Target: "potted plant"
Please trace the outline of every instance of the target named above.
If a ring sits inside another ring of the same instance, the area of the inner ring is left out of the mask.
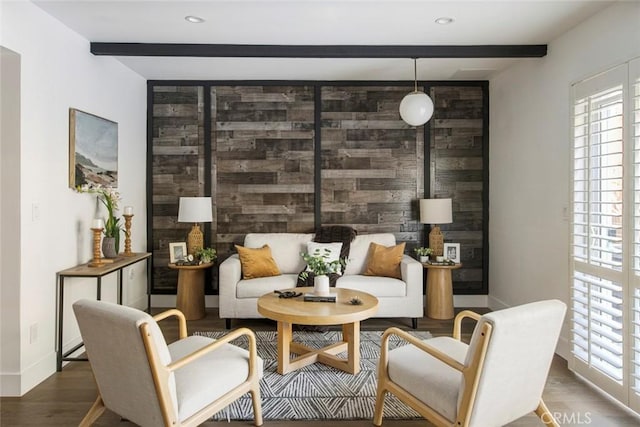
[[[335,260],[329,260],[331,254],[330,250],[325,248],[323,253],[320,252],[320,249],[316,249],[313,254],[301,253],[302,257],[309,267],[299,275],[305,280],[308,276],[309,272],[314,272],[314,293],[317,295],[329,295],[329,278],[327,275],[331,273],[341,274],[346,264],[346,260],[342,258],[339,258]]]
[[[429,257],[433,252],[431,248],[422,247],[418,247],[414,249],[414,250],[419,259],[420,262],[424,263],[428,261]]]
[[[209,263],[216,259],[216,250],[212,248],[202,248],[198,250],[197,250],[195,255],[196,255],[201,263]]]
[[[118,204],[121,200],[119,192],[113,188],[108,186],[103,186],[99,184],[84,184],[76,187],[76,191],[83,193],[91,193],[96,194],[98,199],[107,209],[107,218],[104,222],[104,228],[103,232],[105,237],[102,243],[102,249],[103,253],[106,258],[116,258],[119,252],[119,247],[121,227],[120,218],[115,216],[114,211],[118,210]]]

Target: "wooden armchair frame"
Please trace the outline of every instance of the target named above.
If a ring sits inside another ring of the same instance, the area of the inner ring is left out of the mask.
[[[478,387],[479,381],[492,331],[492,325],[488,323],[483,323],[477,348],[468,366],[463,365],[449,356],[419,339],[400,329],[393,327],[386,330],[382,337],[380,358],[378,368],[378,383],[373,423],[376,426],[382,426],[385,392],[391,392],[425,418],[438,427],[468,427],[470,421]],[[452,422],[433,409],[422,402],[389,378],[388,373],[388,345],[389,339],[393,334],[404,340],[456,370],[461,372],[466,386],[464,390],[456,420]],[[472,311],[466,310],[461,312],[455,317],[453,331],[453,338],[460,341],[462,319],[469,318],[478,321],[482,316]],[[552,415],[541,399],[535,412],[545,425],[559,427]]]
[[[257,351],[255,334],[247,328],[240,328],[230,332],[223,337],[167,365],[163,365],[161,361],[147,323],[141,323],[140,332],[144,344],[164,421],[164,427],[189,427],[199,425],[240,397],[248,392],[251,394],[254,414],[255,425],[260,427],[263,423],[257,364]],[[249,346],[249,372],[247,380],[185,420],[180,422],[173,404],[168,384],[171,373],[181,368],[243,335],[248,336]],[[171,317],[176,317],[179,324],[179,340],[187,337],[186,319],[181,311],[174,309],[170,309],[152,317],[156,322]],[[99,393],[98,397],[79,425],[81,427],[92,425],[106,409]]]

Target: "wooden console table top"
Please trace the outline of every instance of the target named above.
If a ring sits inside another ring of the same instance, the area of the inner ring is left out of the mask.
[[[151,257],[151,253],[144,252],[142,253],[135,253],[130,256],[125,256],[121,254],[116,258],[110,259],[114,262],[109,262],[100,267],[89,267],[89,262],[57,272],[57,276],[76,277],[98,277],[103,276],[121,269],[129,265],[134,264],[144,259]]]

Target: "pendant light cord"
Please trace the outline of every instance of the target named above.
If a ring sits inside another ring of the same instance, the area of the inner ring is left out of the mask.
[[[414,58],[414,92],[417,92],[417,58]]]

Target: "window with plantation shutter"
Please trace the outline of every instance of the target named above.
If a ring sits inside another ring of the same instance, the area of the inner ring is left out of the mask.
[[[640,410],[640,173],[640,60],[635,60],[573,85],[572,144],[571,231],[571,356],[570,367],[634,410]]]
[[[640,59],[631,62],[629,67],[630,97],[630,136],[633,149],[633,210],[632,215],[633,227],[631,249],[631,278],[630,282],[631,314],[631,369],[631,382],[630,405],[635,411],[640,411]]]

